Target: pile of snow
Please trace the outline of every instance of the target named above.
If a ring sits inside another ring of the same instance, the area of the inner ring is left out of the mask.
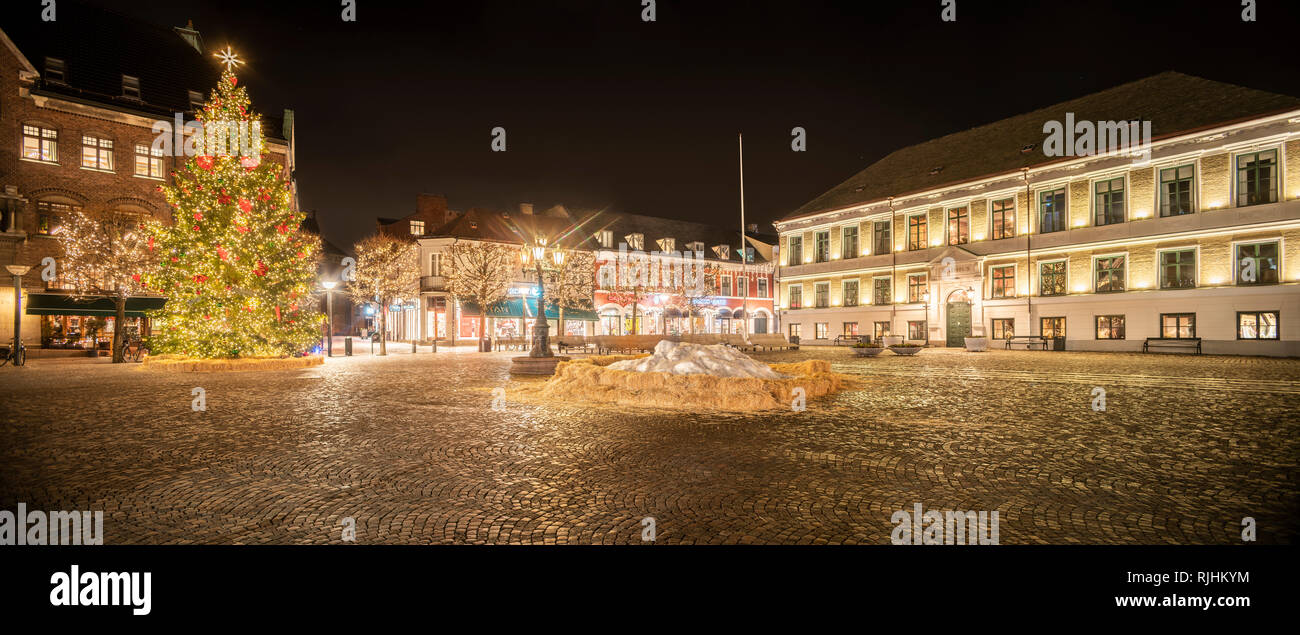
[[[770,379],[781,379],[789,377],[777,372],[767,365],[756,361],[736,349],[723,345],[701,345],[663,340],[658,343],[650,357],[616,362],[609,365],[608,369],[638,372],[658,372],[679,375],[703,374],[721,377],[740,377]]]

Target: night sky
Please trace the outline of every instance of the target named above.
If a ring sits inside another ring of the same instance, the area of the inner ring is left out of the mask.
[[[1300,1],[1259,0],[1257,23],[1242,23],[1240,0],[1120,2],[957,0],[957,22],[940,21],[941,1],[869,2],[658,0],[656,23],[641,22],[641,0],[562,0],[404,3],[357,0],[357,22],[342,22],[340,1],[169,0],[94,3],[168,27],[193,20],[210,51],[231,44],[249,63],[238,71],[258,109],[272,114],[291,107],[297,115],[298,177],[302,207],[318,210],[326,238],[347,245],[374,229],[374,217],[410,214],[420,192],[445,194],[452,208],[513,208],[521,201],[544,207],[559,203],[739,226],[736,133],[745,133],[746,205],[749,222],[770,223],[895,149],[1168,70],[1300,96],[1295,50]],[[807,152],[791,152],[790,131],[796,125],[808,130]],[[492,127],[507,128],[508,152],[491,152]]]

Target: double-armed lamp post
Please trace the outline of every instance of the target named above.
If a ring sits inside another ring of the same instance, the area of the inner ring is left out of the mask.
[[[537,298],[537,319],[534,342],[528,357],[539,358],[554,357],[549,345],[549,323],[545,314],[545,286],[544,269],[558,271],[563,265],[566,255],[565,250],[557,246],[548,246],[548,240],[544,237],[538,236],[532,244],[525,244],[521,251],[521,262],[526,269],[531,263],[537,276],[538,293]],[[564,325],[560,325],[561,332]]]

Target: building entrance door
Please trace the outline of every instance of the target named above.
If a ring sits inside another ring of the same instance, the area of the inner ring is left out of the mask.
[[[971,334],[971,304],[965,302],[947,303],[947,317],[946,344],[950,347],[965,347],[964,339]]]

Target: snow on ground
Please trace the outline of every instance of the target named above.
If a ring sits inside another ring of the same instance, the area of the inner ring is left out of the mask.
[[[638,372],[660,372],[678,375],[704,374],[722,377],[746,377],[768,379],[780,379],[789,377],[775,371],[767,365],[756,361],[738,350],[724,345],[701,345],[664,340],[658,343],[650,357],[616,362],[609,365],[609,369]]]

